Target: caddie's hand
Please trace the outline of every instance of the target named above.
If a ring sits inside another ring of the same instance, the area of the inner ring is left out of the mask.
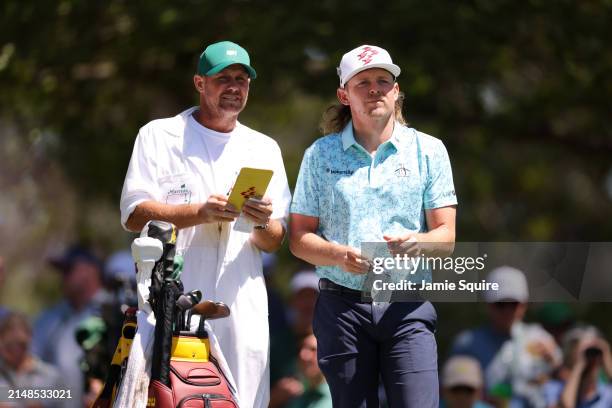
[[[256,223],[256,225],[263,226],[268,224],[273,211],[272,203],[269,197],[264,197],[263,199],[249,198],[245,203],[242,210],[246,217]]]
[[[403,234],[395,236],[383,235],[383,239],[387,242],[387,246],[390,252],[393,256],[398,255],[403,255],[405,254],[411,257],[416,257],[421,253],[422,249],[419,244],[416,234],[412,233]]]
[[[228,203],[228,197],[224,195],[214,194],[209,196],[206,202],[202,204],[198,211],[198,214],[203,223],[222,222],[230,222],[235,220],[240,214],[232,205]]]
[[[354,248],[349,247],[345,247],[344,251],[344,255],[342,261],[340,265],[342,269],[348,272],[355,274],[363,274],[367,273],[370,268],[370,264],[369,259],[362,255],[360,251]]]

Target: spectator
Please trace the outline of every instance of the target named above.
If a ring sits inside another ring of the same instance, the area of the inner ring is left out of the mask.
[[[82,403],[85,380],[80,367],[80,362],[83,357],[83,351],[76,341],[75,336],[76,329],[83,320],[90,316],[99,314],[100,305],[103,301],[103,294],[101,280],[101,263],[90,251],[78,246],[73,246],[60,257],[51,259],[50,263],[62,273],[62,287],[64,299],[39,316],[34,326],[33,351],[43,360],[56,366],[62,374],[67,387],[71,390],[72,396],[69,407],[83,407]]]
[[[564,334],[576,324],[576,318],[573,310],[567,303],[555,302],[546,302],[539,306],[536,311],[536,317],[546,331],[552,335],[557,343],[560,344]]]
[[[10,311],[0,322],[0,387],[6,387],[12,389],[64,389],[59,372],[53,367],[41,361],[30,353],[30,348],[32,337],[32,330],[28,321],[23,315]],[[42,403],[38,402],[21,405],[9,405],[13,406],[38,407],[58,407],[63,405],[57,401],[49,401]]]
[[[286,312],[286,306],[279,292],[274,286],[272,282],[273,280],[272,276],[275,271],[277,263],[277,258],[276,254],[263,252],[262,255],[262,264],[267,293],[269,314],[268,315],[269,327],[271,339],[281,332],[288,330],[288,326]]]
[[[294,275],[290,283],[291,295],[287,312],[287,318],[290,329],[275,333],[271,339],[271,385],[271,392],[270,407],[282,407],[291,399],[301,394],[304,390],[303,384],[297,379],[299,375],[298,371],[299,349],[298,339],[312,333],[312,323],[316,298],[318,294],[318,278],[313,270],[302,270]]]
[[[300,337],[312,332],[312,324],[314,312],[314,308],[318,294],[318,283],[319,279],[314,270],[303,270],[294,275],[290,283],[290,287],[292,294],[290,301],[289,315],[288,319],[295,335]]]
[[[317,344],[316,337],[311,332],[302,337],[299,348],[298,359],[299,371],[303,388],[303,392],[296,398],[290,401],[287,408],[332,408],[332,402],[330,390],[318,365],[317,356]]]
[[[574,328],[566,333],[562,341],[564,356],[563,366],[559,369],[559,379],[551,381],[546,385],[547,402],[550,407],[577,408],[607,408],[612,407],[612,386],[606,381],[602,381],[600,376],[602,368],[608,379],[612,377],[612,359],[609,344],[595,327],[591,326]]]
[[[106,326],[106,331],[105,336],[107,343],[105,350],[111,357],[120,336],[121,329],[123,325],[124,313],[127,307],[137,307],[136,279],[136,267],[130,251],[126,250],[122,250],[114,253],[109,256],[104,264],[103,283],[105,291],[103,304],[101,304],[101,312],[100,316]]]
[[[106,289],[114,298],[115,303],[125,304],[129,306],[137,306],[136,293],[136,267],[130,251],[126,250],[120,250],[108,257],[104,266],[104,285]]]
[[[477,360],[472,357],[459,355],[450,358],[445,364],[442,371],[441,379],[442,393],[441,408],[490,408],[491,406],[481,401],[483,393],[483,382],[481,369]]]
[[[523,322],[529,296],[526,278],[522,272],[514,268],[503,266],[492,271],[487,280],[499,284],[499,290],[486,292],[487,309],[489,320],[484,326],[460,333],[453,345],[451,355],[462,354],[472,356],[478,360],[484,372],[485,394],[491,400],[511,400],[515,406],[544,406],[545,397],[542,385],[547,381],[550,374],[561,361],[561,353],[553,338],[539,324],[527,324]]]
[[[5,276],[5,264],[4,259],[1,255],[0,258],[0,295],[4,286]],[[8,310],[4,305],[0,304],[0,320],[8,314]]]
[[[136,267],[130,251],[126,250],[120,250],[110,255],[104,263],[103,282],[105,293],[100,308],[100,315],[90,316],[85,319],[78,325],[76,333],[77,341],[83,350],[84,356],[81,366],[85,379],[85,405],[89,407],[95,400],[102,389],[108,374],[109,366],[120,337],[124,319],[124,312],[127,306],[137,306],[136,283]]]

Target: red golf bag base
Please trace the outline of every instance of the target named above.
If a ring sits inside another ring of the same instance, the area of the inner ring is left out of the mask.
[[[202,347],[204,345],[208,346],[208,339],[199,339],[189,336],[174,337],[173,352],[173,357],[170,364],[170,387],[156,380],[151,381],[149,388],[149,394],[147,404],[147,408],[169,408],[173,407],[196,408],[238,408],[227,381],[214,360],[207,354],[204,362],[200,358],[207,349]]]
[[[183,393],[171,389],[158,381],[152,381],[149,388],[149,395],[147,407],[163,408],[167,407],[194,408],[236,408],[238,407],[231,395],[212,393],[204,391],[200,387],[200,392],[193,392],[193,389],[187,390]]]

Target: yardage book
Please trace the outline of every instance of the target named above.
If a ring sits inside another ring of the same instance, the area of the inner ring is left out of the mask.
[[[241,211],[244,204],[249,198],[263,198],[273,174],[273,170],[243,167],[240,171],[237,177],[229,197],[227,201],[239,211]],[[245,232],[249,232],[254,228],[255,224],[249,220],[241,213],[234,225],[234,230]]]

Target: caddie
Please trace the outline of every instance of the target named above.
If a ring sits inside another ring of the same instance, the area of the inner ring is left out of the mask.
[[[261,251],[270,252],[279,249],[285,234],[289,203],[291,198],[279,146],[273,139],[238,122],[238,116],[246,105],[251,81],[257,78],[247,50],[227,40],[209,45],[201,54],[193,83],[199,95],[199,104],[173,117],[151,121],[139,130],[124,184],[120,203],[122,224],[127,230],[140,231],[149,220],[169,221],[180,229],[176,251],[184,257],[183,283],[186,291],[201,289],[205,298],[226,303],[231,309],[231,317],[208,322],[218,341],[234,381],[241,407],[266,407],[269,399],[269,347],[267,298],[262,268]],[[242,232],[233,228],[240,213],[228,203],[228,193],[242,167],[270,169],[273,175],[265,196],[260,200],[248,199],[241,214],[257,226],[250,232]]]

